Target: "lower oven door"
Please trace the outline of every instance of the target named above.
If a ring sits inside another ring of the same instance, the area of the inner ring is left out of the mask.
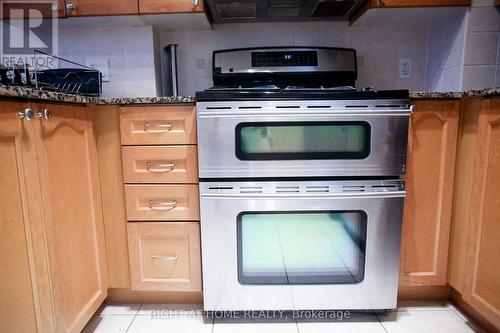
[[[404,183],[400,180],[378,181],[288,182],[266,182],[204,183],[200,184],[204,304],[205,310],[298,310],[321,309],[388,309],[396,307],[398,280],[401,225],[404,195]]]

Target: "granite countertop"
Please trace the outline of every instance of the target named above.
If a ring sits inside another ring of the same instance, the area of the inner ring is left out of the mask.
[[[495,88],[490,88],[478,90],[469,90],[462,92],[429,92],[421,91],[423,92],[415,91],[410,91],[410,99],[456,99],[468,97],[487,97],[500,96],[500,87],[493,87]]]
[[[0,97],[6,97],[32,99],[45,101],[67,103],[89,104],[102,105],[119,105],[142,104],[169,104],[196,103],[195,97],[191,96],[161,97],[128,97],[106,98],[82,96],[45,91],[41,91],[31,88],[11,86],[0,85]],[[500,96],[500,87],[478,90],[471,90],[463,92],[424,92],[410,91],[410,99],[457,99],[465,97],[485,97]]]
[[[193,96],[159,97],[125,97],[109,98],[93,97],[69,94],[46,91],[41,91],[31,88],[16,86],[10,86],[0,85],[0,97],[6,97],[31,99],[54,102],[84,104],[107,105],[118,105],[141,104],[170,104],[195,103],[195,99]]]

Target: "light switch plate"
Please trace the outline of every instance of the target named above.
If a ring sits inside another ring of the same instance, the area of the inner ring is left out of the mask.
[[[409,59],[400,59],[399,62],[399,78],[402,79],[410,79],[411,77],[411,59],[407,58]]]
[[[87,67],[90,67],[95,69],[101,72],[102,76],[102,81],[105,82],[109,82],[109,60],[104,58],[90,58],[92,59],[87,59]]]

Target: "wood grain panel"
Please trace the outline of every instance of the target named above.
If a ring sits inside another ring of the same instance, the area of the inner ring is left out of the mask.
[[[481,110],[478,120],[478,133],[476,151],[475,167],[472,184],[472,196],[470,216],[470,230],[468,242],[467,270],[465,279],[464,298],[470,304],[500,330],[500,266],[498,262],[498,253],[500,253],[500,225],[499,221],[500,213],[500,197],[498,189],[500,188],[500,98],[481,100]]]
[[[469,6],[472,2],[469,0],[372,0],[372,8],[379,8],[402,7],[438,7],[447,6],[445,7],[452,6]]]
[[[127,219],[130,221],[181,221],[186,220],[195,221],[199,220],[199,208],[198,185],[125,185],[125,190],[127,213]]]
[[[198,183],[197,158],[197,150],[196,146],[133,146],[123,146],[122,151],[124,181],[127,183]]]
[[[106,244],[107,263],[110,288],[130,288],[130,282],[127,239],[125,198],[123,185],[119,123],[118,106],[96,106],[92,109],[94,116],[94,124],[97,143],[102,202],[103,202],[103,213]]]
[[[179,106],[139,107],[120,107],[120,114],[121,143],[124,145],[150,145],[159,144],[163,145],[172,144],[196,144],[196,115],[194,106]]]
[[[37,312],[38,294],[36,290],[36,279],[32,262],[33,251],[31,243],[30,219],[27,202],[29,191],[25,175],[26,163],[36,158],[34,154],[34,143],[32,139],[32,126],[18,119],[17,112],[22,110],[25,105],[18,103],[1,102],[0,107],[0,246],[0,265],[1,269],[0,282],[0,294],[2,298],[0,305],[0,332],[34,332],[42,329],[40,321],[37,324]],[[39,217],[37,223],[41,222]]]
[[[118,0],[120,1],[112,0],[65,0],[66,4],[73,4],[76,8],[73,10],[66,10],[67,17],[74,16],[92,16],[113,15],[117,15],[138,14],[138,4],[137,0]]]
[[[38,166],[43,202],[44,223],[48,247],[48,253],[57,331],[62,332],[80,332],[106,297],[108,286],[102,217],[97,155],[92,127],[92,120],[86,106],[50,105],[33,105],[34,110],[42,110],[49,107],[54,116],[49,120],[36,119],[33,123],[35,130],[35,139],[38,155]]]
[[[481,107],[481,98],[463,99],[460,114],[460,124],[457,147],[457,152],[455,182],[453,202],[451,238],[449,263],[448,282],[453,288],[462,293],[464,288],[464,280],[467,269],[466,258],[467,242],[469,230],[470,209],[472,186],[472,182],[476,152],[477,130],[478,119]]]
[[[201,291],[201,259],[200,246],[199,223],[195,222],[169,222],[165,223],[128,223],[128,235],[130,247],[130,266],[132,290],[188,291]]]
[[[459,113],[459,101],[447,100],[449,101],[415,101],[416,111],[411,117],[408,150],[406,181],[407,196],[405,200],[404,216],[402,236],[401,279],[400,284],[405,285],[445,285],[447,278],[448,247],[449,243],[455,160]]]
[[[164,13],[191,13],[204,12],[205,9],[203,0],[199,0],[198,6],[193,6],[192,0],[139,0],[139,10],[141,14],[145,14],[149,13],[153,14]]]

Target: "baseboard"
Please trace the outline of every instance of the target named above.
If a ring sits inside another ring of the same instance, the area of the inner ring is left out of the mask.
[[[451,298],[454,305],[458,308],[464,313],[469,316],[480,325],[488,332],[500,332],[500,327],[496,327],[489,321],[472,307],[464,300],[462,294],[456,290],[452,288],[451,291]]]
[[[121,288],[112,288],[108,290],[108,297],[106,298],[106,302],[117,303],[177,303],[202,304],[202,292],[172,292],[150,291],[133,291],[129,289]]]
[[[448,300],[452,297],[450,293],[451,289],[448,285],[443,286],[399,286],[398,291],[398,300],[440,300],[438,301]]]

